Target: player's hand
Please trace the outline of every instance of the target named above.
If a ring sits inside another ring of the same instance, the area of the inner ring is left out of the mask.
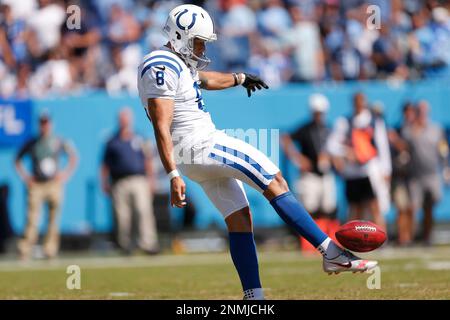
[[[258,76],[246,73],[244,73],[245,77],[245,81],[241,84],[247,89],[248,97],[250,97],[252,92],[256,92],[256,89],[260,90],[263,88],[267,89],[269,88],[267,84],[261,79]]]
[[[182,178],[180,177],[174,177],[171,181],[171,207],[175,206],[179,208],[183,208],[186,204],[185,197],[185,193],[186,187],[184,182]]]

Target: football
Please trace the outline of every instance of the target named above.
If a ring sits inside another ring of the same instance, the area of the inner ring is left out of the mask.
[[[356,252],[367,252],[372,251],[380,247],[387,239],[385,231],[375,224],[369,221],[357,220],[353,220],[341,226],[335,234],[336,238],[342,246],[349,250]]]

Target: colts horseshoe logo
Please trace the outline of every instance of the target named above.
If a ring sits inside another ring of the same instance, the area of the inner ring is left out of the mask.
[[[186,27],[185,27],[180,24],[180,20],[181,16],[188,12],[188,9],[184,9],[181,13],[179,13],[176,19],[176,23],[179,28],[183,30],[187,30],[191,29],[194,25],[196,21],[196,19],[197,13],[193,13],[192,16],[192,22]]]

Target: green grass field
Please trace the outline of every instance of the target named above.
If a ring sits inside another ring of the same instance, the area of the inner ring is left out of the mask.
[[[192,254],[177,255],[165,254],[151,257],[135,256],[126,258],[115,256],[65,256],[53,261],[33,261],[25,263],[11,259],[0,260],[0,299],[214,299],[242,299],[239,281],[228,253]],[[284,252],[264,251],[259,254],[261,275],[267,299],[450,299],[450,247],[440,247],[438,248],[392,249],[388,248],[365,256],[379,259],[381,269],[381,289],[367,289],[366,282],[371,274],[343,274],[330,276],[321,271],[321,261],[320,257],[304,258],[299,252],[291,251]],[[66,273],[66,267],[73,264],[79,265],[81,269],[81,290],[69,290],[66,286],[66,280],[70,275]]]

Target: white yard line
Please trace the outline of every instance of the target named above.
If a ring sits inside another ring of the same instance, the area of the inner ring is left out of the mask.
[[[63,256],[52,261],[40,260],[32,260],[27,262],[19,261],[13,259],[7,260],[0,260],[0,272],[50,270],[66,269],[70,265],[78,265],[83,269],[126,268],[159,267],[189,266],[206,265],[217,265],[231,263],[231,259],[228,252],[222,253],[173,255],[171,254],[148,257],[144,256],[121,257],[123,256],[109,256],[107,257],[87,255],[79,256]],[[429,265],[429,269],[438,268],[448,270],[450,261],[441,261],[450,258],[450,248],[433,248],[395,249],[387,248],[371,254],[363,254],[360,256],[372,259],[387,260],[410,259],[419,259],[425,261],[430,259],[441,260],[439,265]],[[259,261],[267,263],[283,261],[287,262],[304,261],[320,261],[320,257],[304,258],[299,251],[288,251],[286,252],[263,252],[259,254]]]

